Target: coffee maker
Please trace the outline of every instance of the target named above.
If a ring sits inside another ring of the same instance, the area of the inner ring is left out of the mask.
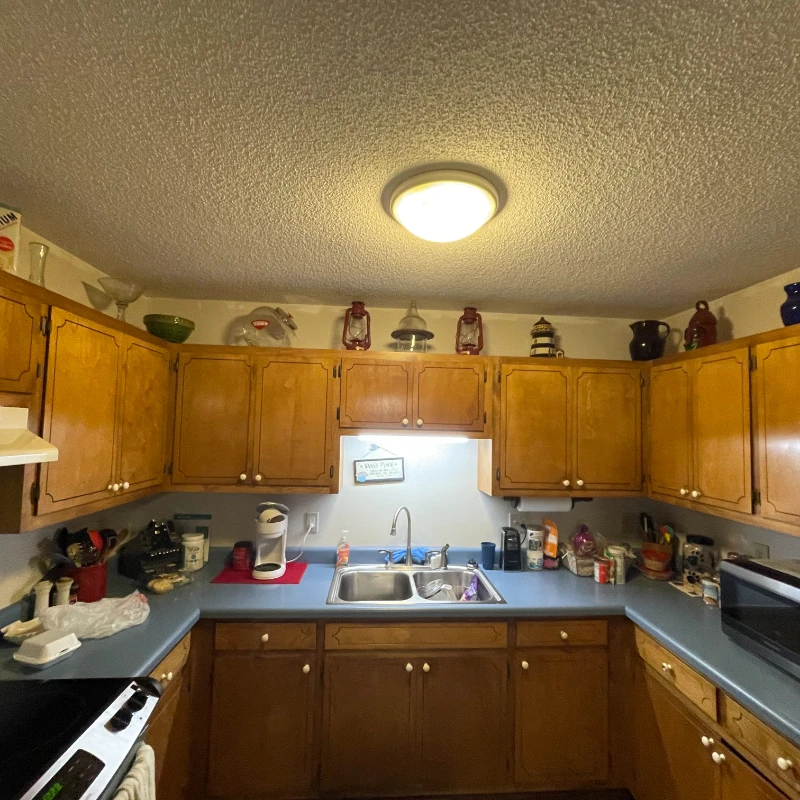
[[[281,577],[286,572],[286,544],[289,508],[284,505],[273,502],[265,502],[257,505],[256,532],[256,537],[254,545],[254,564],[252,572],[253,579],[262,580],[271,580]]]

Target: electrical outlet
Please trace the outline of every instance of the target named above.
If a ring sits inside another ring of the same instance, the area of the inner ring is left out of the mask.
[[[768,560],[770,556],[770,549],[768,545],[756,542],[753,542],[749,545],[752,552],[752,558],[764,560]]]
[[[319,512],[305,512],[305,529],[311,534],[315,534],[319,533]]]

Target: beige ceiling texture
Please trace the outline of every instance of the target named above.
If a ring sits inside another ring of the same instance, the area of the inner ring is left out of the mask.
[[[145,282],[152,295],[345,304],[356,297],[374,305],[402,305],[414,295],[423,307],[454,308],[469,302],[485,310],[623,316],[672,313],[800,265],[800,87],[800,4],[795,0],[550,0],[517,3],[500,0],[62,0],[8,0],[2,4],[0,119],[0,200],[22,207],[25,224],[108,273]],[[509,197],[503,212],[475,235],[454,244],[434,244],[415,239],[384,213],[380,194],[391,177],[415,165],[441,161],[475,163],[501,177]]]

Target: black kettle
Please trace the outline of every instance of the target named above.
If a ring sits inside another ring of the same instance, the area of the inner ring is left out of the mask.
[[[631,358],[635,361],[646,361],[658,358],[663,355],[665,341],[671,329],[666,322],[654,320],[643,320],[635,322],[630,325],[634,335],[629,347]],[[662,327],[666,329],[663,334],[659,331]]]

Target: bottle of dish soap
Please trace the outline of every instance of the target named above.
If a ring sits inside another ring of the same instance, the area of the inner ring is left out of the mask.
[[[336,551],[337,555],[336,562],[336,566],[339,567],[347,566],[349,562],[350,552],[350,546],[346,538],[346,534],[349,532],[343,530],[341,539]]]

